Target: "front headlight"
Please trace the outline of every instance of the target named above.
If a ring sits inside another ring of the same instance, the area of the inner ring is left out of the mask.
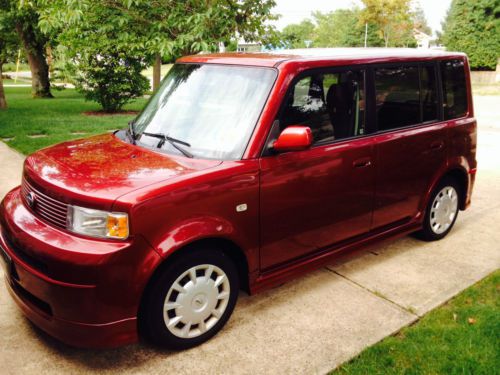
[[[129,235],[128,215],[125,213],[109,212],[75,206],[69,206],[68,215],[68,229],[76,233],[94,237],[107,238],[126,239]]]

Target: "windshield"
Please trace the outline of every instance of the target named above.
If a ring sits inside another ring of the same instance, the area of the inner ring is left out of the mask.
[[[134,122],[135,135],[139,144],[172,152],[181,153],[185,150],[194,157],[225,160],[232,160],[241,158],[276,77],[275,69],[253,67],[206,64],[175,64],[164,80],[160,88]],[[165,141],[160,140],[165,136]]]

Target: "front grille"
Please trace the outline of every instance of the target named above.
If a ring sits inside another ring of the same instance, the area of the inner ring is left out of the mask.
[[[26,206],[30,208],[38,217],[47,222],[61,228],[66,228],[68,208],[67,204],[59,201],[41,192],[37,189],[25,179],[23,179],[22,186],[22,198]]]

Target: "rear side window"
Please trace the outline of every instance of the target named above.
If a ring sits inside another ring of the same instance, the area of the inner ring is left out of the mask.
[[[467,96],[465,76],[464,66],[464,62],[460,60],[451,60],[447,61],[443,61],[440,63],[443,88],[443,97],[444,119],[452,119],[462,117],[467,113]]]
[[[419,73],[418,66],[399,66],[401,67],[381,68],[375,69],[376,108],[377,112],[377,121],[379,130],[388,130],[406,126],[418,123],[420,119],[420,104]]]

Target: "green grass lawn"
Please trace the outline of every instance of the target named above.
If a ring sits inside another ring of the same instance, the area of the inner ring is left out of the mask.
[[[17,67],[16,62],[11,62],[3,65],[3,72],[6,73],[10,73],[15,72]],[[26,71],[30,70],[29,64],[25,63],[20,63],[19,66],[19,71]]]
[[[87,111],[97,111],[101,109],[97,103],[85,101],[83,97],[73,89],[68,89],[60,91],[53,90],[54,99],[31,99],[31,87],[5,87],[8,109],[0,112],[0,140],[4,139],[8,145],[24,154],[29,154],[41,148],[70,139],[74,139],[107,132],[119,128],[125,128],[127,124],[134,116],[121,114],[109,116],[87,116],[81,113]],[[146,99],[139,99],[123,108],[126,110],[139,110],[145,105]],[[29,138],[41,135],[43,137]]]
[[[480,374],[490,375],[500,374],[500,270],[475,285],[469,288],[444,305],[432,311],[415,324],[400,331],[397,335],[389,337],[362,352],[358,357],[331,373],[332,375],[349,374]]]
[[[17,81],[13,79],[3,79],[3,84],[6,85],[15,85],[13,84],[20,85],[31,85],[31,80],[30,80],[23,78],[18,78]]]

